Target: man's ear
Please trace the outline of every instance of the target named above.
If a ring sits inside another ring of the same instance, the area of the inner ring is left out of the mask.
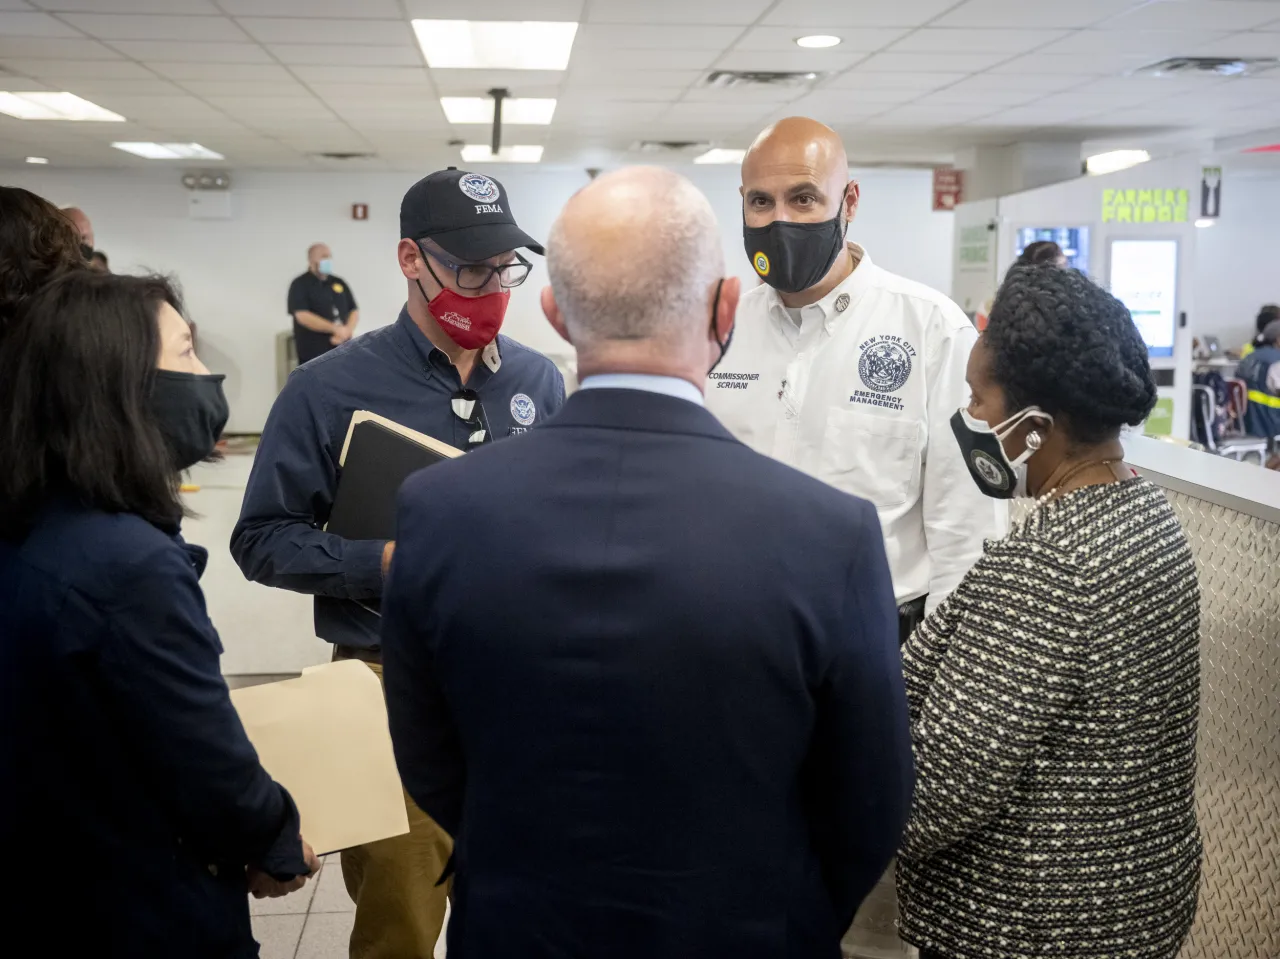
[[[412,239],[402,238],[399,242],[397,248],[397,260],[404,276],[410,280],[418,279],[422,272],[422,255],[416,243]]]
[[[553,289],[549,284],[542,290],[540,299],[542,308],[548,321],[553,328],[564,340],[572,345],[572,341],[567,330],[563,316],[555,300]]]
[[[733,330],[736,317],[736,310],[741,296],[741,280],[737,277],[729,277],[724,280],[720,290],[720,295],[715,320],[716,330],[721,342],[725,341]]]
[[[844,203],[844,210],[846,221],[846,225],[852,222],[855,217],[860,198],[860,188],[857,180],[850,180],[846,192]]]

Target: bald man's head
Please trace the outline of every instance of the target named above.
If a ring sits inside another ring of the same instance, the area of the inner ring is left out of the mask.
[[[742,164],[742,194],[744,202],[744,219],[748,227],[760,227],[777,220],[796,222],[820,222],[834,218],[841,212],[841,202],[847,191],[853,198],[845,212],[851,219],[857,203],[857,186],[850,183],[847,156],[840,138],[830,127],[807,117],[791,117],[779,121],[762,132],[747,151]]]
[[[686,178],[666,169],[636,166],[600,176],[570,199],[554,225],[547,244],[547,260],[554,300],[571,340],[581,351],[605,341],[675,340],[682,337],[705,340],[710,322],[710,303],[717,282],[725,273],[718,223],[706,198]]]
[[[92,224],[87,215],[79,207],[64,207],[61,212],[70,220],[80,236],[83,244],[91,249],[95,246],[95,239]]]

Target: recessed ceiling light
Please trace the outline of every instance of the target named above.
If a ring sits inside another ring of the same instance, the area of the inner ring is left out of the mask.
[[[840,37],[832,35],[811,35],[800,37],[795,39],[795,43],[802,48],[820,49],[833,47],[838,45],[843,41]]]
[[[720,164],[741,163],[745,155],[745,149],[735,149],[713,148],[695,158],[693,162],[697,164]]]
[[[429,68],[563,70],[567,68],[578,24],[574,22],[433,20],[419,19],[411,22]]]
[[[522,125],[546,125],[551,124],[557,101],[553,98],[512,98],[503,100],[502,113],[503,123]],[[442,97],[440,101],[448,121],[457,124],[491,124],[494,116],[494,99],[482,97]]]
[[[497,154],[493,153],[489,144],[469,144],[463,146],[461,150],[462,161],[469,163],[497,162],[516,163],[540,163],[544,148],[540,145],[514,145],[501,147]]]
[[[0,92],[0,112],[24,120],[45,120],[123,122],[126,118],[68,92]]]
[[[1088,157],[1086,161],[1087,172],[1092,175],[1106,174],[1120,171],[1148,161],[1151,157],[1146,150],[1116,150]]]
[[[47,165],[49,162],[48,158],[36,156],[29,156],[25,158],[25,162],[29,164],[42,165]]]
[[[148,159],[189,159],[218,160],[225,159],[223,155],[208,149],[197,143],[116,142],[115,142],[111,145],[117,149]]]

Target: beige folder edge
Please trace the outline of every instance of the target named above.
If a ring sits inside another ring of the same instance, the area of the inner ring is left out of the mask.
[[[231,698],[266,771],[290,792],[300,812],[302,835],[319,855],[408,833],[406,808],[391,741],[383,690],[378,677],[361,661],[345,660],[306,669],[299,678],[233,690]]]

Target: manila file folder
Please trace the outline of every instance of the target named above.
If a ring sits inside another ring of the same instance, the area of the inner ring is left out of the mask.
[[[393,752],[383,691],[378,678],[362,661],[344,660],[307,669],[299,678],[233,690],[231,698],[266,771],[289,791],[299,809],[303,836],[320,855],[409,832],[405,802]]]

